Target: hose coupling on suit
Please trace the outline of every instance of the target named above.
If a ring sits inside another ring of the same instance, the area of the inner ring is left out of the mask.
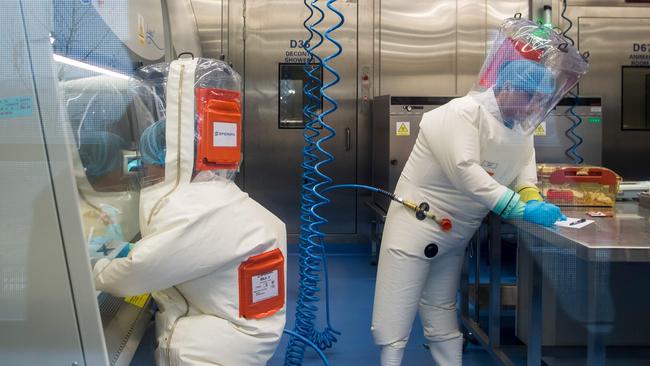
[[[421,221],[427,218],[431,219],[437,223],[443,231],[450,231],[452,228],[452,224],[451,220],[447,218],[438,219],[434,213],[430,211],[430,207],[427,202],[423,202],[419,204],[402,198],[398,196],[391,197],[397,202],[401,203],[404,206],[414,211],[417,219]]]
[[[383,195],[396,202],[401,204],[406,207],[415,212],[416,218],[421,221],[427,218],[434,220],[440,227],[444,231],[450,231],[452,228],[452,221],[448,218],[437,218],[430,210],[430,206],[426,201],[419,204],[404,199],[391,192],[378,188],[372,186],[356,184],[341,184],[327,187],[321,193],[325,193],[337,189],[347,188],[364,189]]]

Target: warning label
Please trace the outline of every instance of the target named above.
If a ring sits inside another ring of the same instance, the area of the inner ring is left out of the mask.
[[[32,98],[29,96],[23,96],[21,97],[12,97],[0,99],[0,118],[10,118],[23,117],[32,115]]]
[[[547,135],[546,128],[546,122],[541,122],[534,132],[534,136],[545,136]]]
[[[399,136],[410,136],[410,122],[396,122],[396,135]]]
[[[143,308],[149,299],[150,295],[151,294],[143,294],[141,295],[128,297],[124,298],[124,301],[128,303],[132,304],[140,308]]]
[[[252,298],[254,303],[278,296],[279,292],[278,285],[278,270],[274,270],[267,273],[256,275],[252,277]]]

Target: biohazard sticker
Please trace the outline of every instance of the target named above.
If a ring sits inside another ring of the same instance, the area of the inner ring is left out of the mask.
[[[544,121],[545,122],[541,122],[534,132],[534,136],[546,136],[547,134],[546,126],[546,122]]]
[[[490,162],[485,160],[481,162],[481,167],[491,176],[493,176],[495,173],[498,166],[498,164],[493,162]]]
[[[410,136],[410,122],[409,122],[403,121],[405,122],[396,122],[396,136]]]
[[[279,292],[278,287],[278,272],[279,271],[275,270],[270,272],[258,275],[252,276],[252,297],[253,303],[255,303],[271,298],[278,296]]]

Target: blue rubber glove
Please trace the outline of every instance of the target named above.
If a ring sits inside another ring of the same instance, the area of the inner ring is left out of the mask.
[[[125,244],[121,251],[116,255],[116,258],[122,258],[127,257],[130,251],[132,250],[133,244],[129,243],[128,243],[126,244]]]
[[[550,227],[558,220],[566,220],[566,216],[561,213],[560,208],[550,203],[531,200],[532,201],[527,202],[524,209],[523,218],[524,220],[545,226]]]

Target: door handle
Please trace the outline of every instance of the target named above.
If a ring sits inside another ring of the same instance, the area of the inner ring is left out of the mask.
[[[346,152],[351,150],[351,130],[349,127],[345,129],[346,138],[345,145]]]

